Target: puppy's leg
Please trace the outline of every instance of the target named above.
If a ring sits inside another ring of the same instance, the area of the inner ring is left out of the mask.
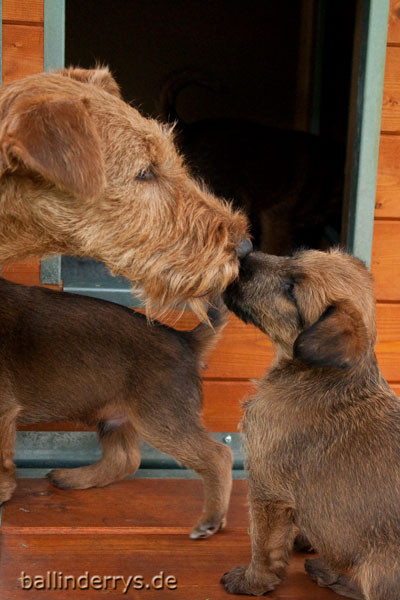
[[[225,527],[232,485],[232,472],[233,458],[231,450],[226,446],[213,440],[208,433],[195,440],[195,448],[190,447],[191,454],[186,456],[184,462],[188,467],[193,469],[202,477],[204,486],[204,506],[201,516],[189,536],[193,539],[207,538]],[[202,444],[199,449],[198,443]]]
[[[322,587],[328,587],[337,593],[337,594],[358,600],[366,600],[360,588],[349,578],[345,575],[338,574],[332,571],[321,559],[317,558],[315,559],[307,559],[305,562],[305,568],[312,580]],[[379,598],[374,595],[370,597],[376,600]],[[385,596],[386,600],[390,600],[390,596]]]
[[[98,462],[88,466],[70,469],[60,469],[51,471],[48,476],[52,484],[63,489],[84,489],[92,487],[103,487],[115,481],[121,480],[138,470],[140,463],[140,453],[138,445],[136,430],[131,423],[127,422],[116,426],[112,421],[99,423],[98,430],[103,449],[103,456]]]
[[[15,466],[13,461],[16,430],[16,420],[21,408],[15,407],[7,410],[1,414],[0,419],[0,504],[10,499],[16,486],[15,475]]]
[[[252,548],[252,560],[249,566],[239,566],[223,576],[221,582],[229,593],[244,594],[259,596],[273,590],[282,580],[285,574],[295,535],[295,530],[292,509],[286,504],[276,501],[270,501],[262,494],[257,493],[249,481],[250,487],[249,499],[250,505],[250,529]]]
[[[373,586],[369,586],[368,592],[365,592],[365,596],[362,596],[363,600],[399,600],[400,596],[400,577],[398,576],[390,579],[391,580],[384,579],[378,583],[374,584]]]
[[[163,423],[158,418],[157,431],[140,431],[144,439],[160,450],[173,456],[177,461],[194,470],[202,477],[204,488],[204,506],[201,516],[190,535],[191,539],[207,538],[225,526],[232,484],[232,469],[233,459],[231,450],[226,446],[213,440],[205,429],[198,423],[193,423],[188,413],[188,418],[184,426],[185,421],[178,421],[174,424],[176,428],[172,435],[167,429],[160,430],[159,425]],[[187,432],[187,425],[191,427]]]
[[[371,553],[367,560],[361,564],[357,570],[357,575],[366,600],[400,600],[400,563],[399,559],[398,546],[393,547],[387,546],[384,552],[378,552]]]

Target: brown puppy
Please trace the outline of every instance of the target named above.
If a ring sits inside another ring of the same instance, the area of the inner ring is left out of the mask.
[[[51,482],[61,488],[85,488],[108,485],[135,472],[140,465],[139,437],[196,471],[204,480],[205,500],[203,513],[191,534],[192,538],[208,537],[224,526],[231,488],[232,453],[229,448],[213,440],[201,422],[202,397],[200,371],[206,354],[214,343],[225,323],[226,309],[209,308],[208,316],[215,329],[203,323],[192,331],[179,332],[159,323],[149,324],[145,316],[118,305],[95,299],[38,288],[21,286],[0,280],[0,503],[9,500],[16,486],[13,453],[16,424],[58,420],[76,421],[97,426],[104,454],[98,463],[80,468],[55,470],[50,473]]]
[[[352,598],[371,600],[394,600],[400,597],[400,400],[391,390],[379,371],[374,353],[376,333],[372,278],[361,261],[337,250],[326,253],[315,251],[302,251],[291,257],[277,257],[256,253],[249,255],[244,261],[238,282],[229,287],[225,295],[228,306],[241,318],[256,325],[269,336],[276,346],[276,358],[270,370],[259,383],[256,395],[247,402],[243,424],[244,439],[248,455],[252,551],[252,561],[248,567],[238,567],[223,577],[222,581],[229,592],[258,595],[273,590],[284,576],[297,525],[319,554],[320,558],[306,561],[307,572],[320,584]]]
[[[143,116],[120,98],[118,86],[107,69],[84,70],[71,68],[61,71],[30,76],[0,87],[0,262],[19,260],[31,256],[62,254],[88,256],[104,261],[113,273],[123,275],[143,288],[147,296],[149,310],[165,309],[177,302],[188,301],[198,314],[204,314],[204,305],[209,295],[220,292],[238,275],[238,256],[250,250],[247,233],[247,220],[240,212],[236,212],[191,179],[174,145],[171,129]]]

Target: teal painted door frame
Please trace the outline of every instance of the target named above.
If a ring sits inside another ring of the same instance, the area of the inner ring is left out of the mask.
[[[46,71],[64,67],[65,59],[65,0],[44,0],[44,70]]]
[[[390,0],[358,0],[356,32],[355,33],[356,41],[353,60],[353,73],[347,154],[347,176],[345,193],[344,226],[347,249],[360,258],[370,267],[371,261],[379,149],[386,52],[387,35]]]
[[[44,70],[47,71],[65,67],[65,0],[44,0]],[[41,283],[46,284],[60,284],[61,280],[61,256],[55,256],[41,260]]]

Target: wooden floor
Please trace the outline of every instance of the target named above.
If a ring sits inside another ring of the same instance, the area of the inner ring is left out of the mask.
[[[222,574],[238,564],[246,564],[250,557],[245,481],[235,481],[228,525],[224,531],[207,540],[193,541],[187,536],[200,511],[202,490],[199,480],[138,479],[130,480],[105,488],[82,491],[62,491],[52,487],[43,479],[21,479],[13,499],[3,507],[1,534],[0,599],[5,600],[40,598],[55,600],[76,597],[86,599],[109,597],[145,598],[149,600],[179,599],[186,600],[218,600],[230,597],[218,583]],[[297,554],[292,559],[287,580],[269,598],[276,600],[333,600],[339,597],[332,592],[320,588],[307,578],[303,568],[304,556]],[[34,577],[38,591],[22,589],[20,579],[22,570],[25,574],[24,585],[27,589]],[[122,594],[126,580],[131,576],[143,576],[133,581],[126,595]],[[72,591],[73,579],[67,576],[74,576],[83,589]],[[164,576],[155,579],[154,585],[164,589],[151,589],[151,580],[162,571]],[[93,577],[93,588],[85,590],[88,580]],[[141,590],[133,589],[133,584],[146,587]]]

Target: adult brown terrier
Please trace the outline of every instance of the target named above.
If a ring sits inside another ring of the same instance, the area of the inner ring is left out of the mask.
[[[54,470],[49,475],[51,482],[58,487],[80,489],[107,485],[134,473],[140,465],[139,437],[196,471],[203,479],[205,494],[204,510],[191,534],[192,538],[208,537],[224,526],[231,488],[232,453],[228,447],[213,440],[201,422],[202,397],[200,372],[205,356],[215,342],[225,323],[226,308],[209,308],[208,317],[214,328],[202,322],[192,331],[179,331],[156,322],[150,325],[145,316],[118,305],[96,299],[39,288],[16,285],[0,279],[0,503],[9,500],[16,486],[13,453],[16,425],[58,420],[77,421],[89,425],[96,425],[103,450],[102,458],[96,464],[73,469]]]
[[[221,292],[238,274],[238,256],[250,251],[246,218],[192,180],[174,146],[171,129],[143,116],[121,99],[117,85],[107,68],[88,70],[70,68],[61,71],[30,76],[0,87],[0,262],[15,261],[31,256],[62,254],[88,256],[104,261],[113,273],[123,275],[140,286],[148,297],[148,310],[163,310],[178,302],[188,301],[199,315],[204,315],[204,305],[209,295]]]
[[[315,251],[302,251],[291,257],[278,257],[255,253],[245,258],[238,282],[229,287],[225,295],[228,306],[245,321],[253,323],[270,337],[276,347],[276,357],[270,370],[258,384],[258,392],[246,403],[243,430],[248,459],[252,554],[251,565],[234,568],[221,579],[225,587],[231,593],[261,595],[274,589],[284,577],[297,526],[319,554],[319,559],[306,560],[306,570],[320,585],[352,598],[371,600],[399,600],[400,594],[400,400],[391,390],[379,370],[374,352],[376,329],[372,278],[361,261],[337,250],[326,253]]]

